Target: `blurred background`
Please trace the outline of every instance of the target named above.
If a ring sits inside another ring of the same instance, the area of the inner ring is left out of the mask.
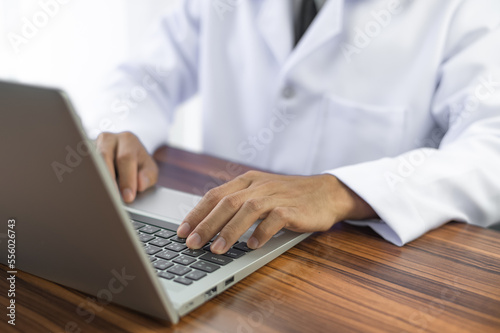
[[[4,80],[58,87],[67,91],[84,123],[90,117],[97,112],[93,103],[100,88],[106,80],[107,75],[122,61],[128,57],[142,38],[152,22],[165,12],[171,10],[178,0],[0,0],[0,80]],[[201,151],[201,123],[199,99],[195,98],[179,108],[169,135],[171,145],[194,151]],[[43,22],[44,16],[37,17],[42,10],[51,14],[45,25],[37,31],[26,31],[32,34],[29,39],[19,40],[17,36],[23,36],[22,30],[26,25],[26,20],[31,21],[37,19]],[[57,11],[50,4],[55,2],[59,5]]]

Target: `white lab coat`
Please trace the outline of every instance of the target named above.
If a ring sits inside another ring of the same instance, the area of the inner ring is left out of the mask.
[[[134,131],[151,152],[165,141],[175,107],[197,93],[201,94],[203,110],[203,146],[206,153],[280,173],[308,175],[327,172],[336,176],[368,202],[382,220],[357,222],[370,226],[384,238],[398,245],[402,245],[451,220],[487,226],[500,220],[500,0],[389,0],[328,0],[297,47],[293,48],[292,0],[185,0],[176,11],[165,16],[139,49],[137,56],[122,66],[107,94],[106,108],[93,126],[101,130]]]

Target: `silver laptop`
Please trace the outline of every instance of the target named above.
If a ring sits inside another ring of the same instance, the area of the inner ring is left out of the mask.
[[[130,206],[124,205],[101,157],[95,152],[65,94],[58,90],[0,82],[0,249],[0,263],[8,263],[7,238],[8,220],[15,220],[15,268],[81,291],[91,295],[91,300],[103,304],[113,302],[149,315],[177,323],[179,318],[225,290],[309,236],[282,230],[260,249],[252,251],[245,246],[252,229],[248,232],[224,255],[213,255],[207,247],[201,250],[189,250],[184,241],[176,236],[175,231],[184,217],[200,198],[189,194],[158,187],[152,189],[143,194]],[[74,311],[85,317],[85,303]]]

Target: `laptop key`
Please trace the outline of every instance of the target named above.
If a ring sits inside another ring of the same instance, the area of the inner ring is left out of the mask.
[[[192,270],[192,269],[189,268],[181,265],[175,265],[167,270],[167,272],[175,274],[180,276],[184,275]]]
[[[170,241],[163,238],[160,238],[158,237],[148,243],[159,247],[163,247],[171,243]]]
[[[153,262],[159,259],[152,255],[150,256],[149,257],[150,261]]]
[[[201,259],[189,267],[193,268],[198,269],[205,272],[210,273],[214,272],[215,271],[221,267],[219,266],[205,261],[201,261]]]
[[[192,272],[188,273],[185,277],[190,279],[193,280],[197,281],[206,276],[208,275],[206,273],[199,270],[194,269]]]
[[[200,259],[201,259],[217,264],[221,265],[225,265],[233,261],[234,260],[221,255],[210,253],[206,253],[206,254],[201,256]]]
[[[177,235],[169,239],[172,241],[180,243],[185,243],[186,241],[186,239],[184,238],[179,238]]]
[[[148,255],[152,255],[157,253],[161,251],[162,249],[159,247],[151,245],[147,245],[144,249]]]
[[[172,243],[164,247],[167,249],[177,252],[179,252],[186,249],[188,247],[184,245],[184,244],[172,242]]]
[[[171,237],[177,234],[173,231],[163,229],[163,230],[160,231],[155,233],[155,236],[161,237],[166,239]]]
[[[193,281],[189,279],[187,279],[183,277],[179,277],[174,280],[174,281],[178,283],[184,284],[185,285],[189,285],[193,283]]]
[[[170,262],[163,259],[160,259],[153,263],[153,265],[156,269],[163,270],[164,270],[174,265]]]
[[[187,249],[181,253],[192,257],[197,257],[201,255],[207,253],[203,250],[199,249],[193,250],[195,249]]]
[[[195,262],[197,260],[193,258],[188,256],[182,255],[184,256],[177,257],[177,258],[173,260],[173,262],[186,266],[191,264]]]
[[[166,279],[170,280],[174,278],[175,276],[174,274],[166,272],[162,272],[157,275],[159,276]]]
[[[157,254],[156,253],[156,257],[167,260],[170,260],[178,256],[179,254],[175,252],[167,250],[165,250],[161,252]]]
[[[152,234],[160,230],[160,228],[149,225],[144,226],[146,227],[141,228],[141,232],[149,234]]]
[[[247,252],[253,251],[253,250],[247,247],[247,243],[246,242],[242,242],[240,243],[239,243],[233,246],[233,248],[234,248]]]
[[[139,233],[139,240],[142,242],[147,242],[155,238],[156,237],[146,234]]]
[[[140,229],[144,227],[145,225],[146,224],[142,223],[136,221],[132,221],[132,224],[135,229]]]
[[[239,258],[245,254],[246,252],[233,248],[230,248],[227,252],[222,255],[225,256],[235,259]]]

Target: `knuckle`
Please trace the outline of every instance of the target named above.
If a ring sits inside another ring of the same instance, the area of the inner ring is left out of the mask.
[[[253,213],[260,212],[263,208],[263,202],[259,199],[253,198],[248,200],[244,203],[245,209]]]
[[[103,149],[102,145],[103,146],[105,142],[110,141],[113,135],[112,133],[104,132],[103,132],[99,134],[95,142],[98,150],[102,150]]]
[[[133,133],[129,131],[126,131],[124,132],[119,133],[119,134],[120,137],[126,140],[137,140],[137,137]]]
[[[255,170],[250,170],[243,174],[243,177],[247,178],[245,179],[249,179],[251,180],[257,178],[259,176],[260,172]]]
[[[273,217],[282,222],[286,222],[288,220],[289,216],[288,211],[286,208],[281,207],[277,207],[273,209],[272,212]]]
[[[222,197],[218,188],[215,188],[210,190],[205,194],[205,198],[209,204],[215,205],[216,204],[222,199]]]
[[[135,160],[135,154],[134,154],[130,151],[123,151],[125,152],[120,152],[116,157],[117,161],[120,162],[130,162],[134,160]]]
[[[243,175],[240,175],[236,177],[231,181],[236,182],[238,182],[242,184],[246,184],[248,182],[246,176],[245,178],[245,174],[241,174]]]
[[[222,205],[227,208],[231,210],[235,210],[239,208],[241,206],[241,202],[240,198],[236,195],[233,195],[225,197],[222,200]]]
[[[113,134],[108,132],[103,132],[99,134],[97,138],[98,141],[105,141],[109,139],[113,136]]]

